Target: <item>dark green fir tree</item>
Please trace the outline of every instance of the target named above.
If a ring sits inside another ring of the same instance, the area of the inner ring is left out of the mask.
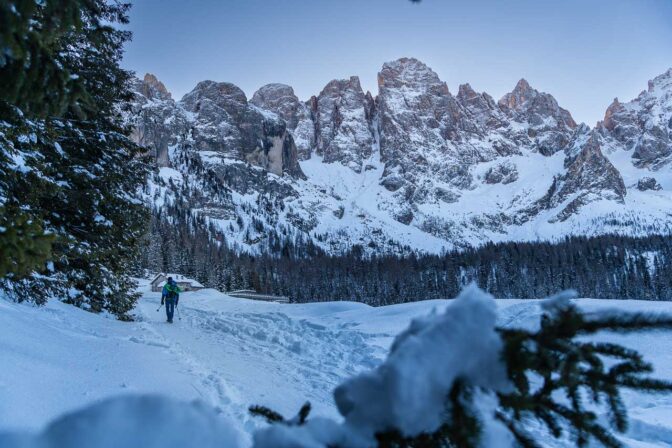
[[[8,95],[3,105],[3,117],[11,133],[7,140],[13,151],[11,158],[21,160],[21,169],[9,169],[13,177],[5,177],[5,208],[29,213],[33,222],[50,235],[53,244],[47,268],[21,277],[9,276],[2,281],[5,289],[17,299],[43,302],[52,296],[96,312],[106,310],[124,319],[136,300],[129,269],[137,253],[138,242],[144,233],[148,215],[138,194],[146,175],[146,166],[139,157],[140,149],[128,139],[129,130],[123,124],[121,107],[131,96],[129,86],[131,74],[119,67],[124,44],[131,36],[115,26],[125,23],[129,4],[100,1],[77,2],[75,17],[68,16],[66,29],[50,40],[52,56],[74,84],[66,83],[63,106],[59,111],[48,108],[38,111],[29,100],[22,102]],[[46,14],[53,2],[34,2],[39,5],[33,10],[33,18],[43,27],[51,26]],[[25,70],[24,77],[31,76],[31,70]]]

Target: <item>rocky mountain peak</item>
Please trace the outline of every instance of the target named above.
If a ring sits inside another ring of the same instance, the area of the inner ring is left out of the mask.
[[[206,100],[226,110],[234,109],[247,105],[247,99],[245,93],[237,86],[231,83],[207,80],[199,82],[193,90],[185,95],[181,101],[186,109],[192,112],[197,112],[200,108],[202,101]]]
[[[523,110],[530,100],[536,98],[539,92],[532,88],[524,78],[518,81],[512,92],[504,95],[499,102],[500,106],[513,110]]]
[[[467,83],[459,86],[458,93],[456,98],[459,103],[466,107],[475,107],[477,106],[483,109],[494,109],[497,105],[491,96],[484,92],[480,93],[476,91]]]
[[[308,104],[300,102],[292,87],[284,84],[273,83],[265,85],[255,92],[250,102],[261,109],[270,111],[276,114],[286,123],[288,131],[291,132],[296,144],[299,160],[305,160],[309,158],[315,145],[315,125],[313,122],[311,107],[311,102]]]
[[[459,101],[469,101],[479,96],[477,92],[471,87],[469,83],[459,85],[457,97]]]
[[[353,76],[348,79],[330,81],[318,96],[315,103],[316,129],[316,152],[323,156],[324,163],[340,162],[357,172],[361,172],[363,160],[371,156],[373,137],[370,127],[371,101],[363,91],[358,76]]]
[[[362,91],[360,80],[358,76],[352,76],[348,79],[335,79],[331,81],[324,87],[322,91],[318,96],[318,102],[320,97],[323,97],[330,94],[330,92],[340,92],[349,91],[357,93],[362,92],[360,93],[364,94],[363,89]]]
[[[223,159],[235,160],[253,165],[279,176],[286,174],[297,177],[304,176],[298,164],[297,148],[284,120],[273,113],[248,103],[244,92],[234,84],[225,82],[202,81],[177,104],[179,111],[191,112],[185,115],[189,126],[188,131],[181,136],[184,150],[189,149],[190,154],[199,156],[203,163],[217,167],[218,176],[233,176],[232,165],[220,164]],[[241,192],[247,189],[241,184],[237,187]]]
[[[522,217],[529,213],[538,213],[539,209],[561,209],[549,222],[562,222],[578,214],[582,208],[592,202],[603,200],[613,201],[623,205],[627,191],[621,174],[602,152],[598,133],[589,130],[585,125],[579,127],[580,134],[576,135],[572,146],[567,149],[564,164],[566,171],[561,175],[554,177],[553,183],[544,197],[537,201],[531,208],[524,211]]]
[[[153,99],[166,100],[171,99],[171,95],[162,82],[158,80],[156,76],[152,74],[148,73],[144,76],[140,89],[140,93],[149,99]]]
[[[296,96],[292,87],[288,85],[279,83],[272,83],[263,86],[256,91],[249,102],[267,105],[280,102],[284,99],[292,101],[296,100],[298,103],[298,97]]]
[[[656,88],[665,89],[672,89],[672,68],[667,70],[667,71],[651,80],[648,83],[648,91],[653,92]]]
[[[604,120],[597,126],[603,126],[609,130],[613,131],[616,126],[617,120],[613,118],[625,110],[624,106],[619,102],[618,98],[614,98],[613,102],[608,107],[605,113]]]
[[[276,84],[263,85],[248,101],[243,91],[233,84],[202,81],[178,103],[172,100],[164,87],[152,74],[133,83],[137,94],[128,116],[136,141],[151,150],[159,166],[170,166],[191,184],[190,208],[227,224],[221,229],[229,239],[254,251],[264,238],[263,226],[286,225],[290,234],[311,240],[331,253],[359,244],[375,251],[397,251],[403,245],[428,248],[445,244],[467,245],[524,233],[525,229],[543,229],[548,237],[583,232],[630,231],[632,212],[641,213],[647,225],[656,225],[656,217],[637,201],[644,194],[656,194],[657,200],[666,200],[671,178],[661,168],[672,163],[672,70],[652,80],[649,89],[628,104],[615,100],[596,129],[575,122],[550,94],[537,91],[523,78],[500,101],[463,83],[454,97],[435,72],[417,59],[404,58],[384,64],[379,74],[377,95],[363,91],[358,76],[332,81],[306,103],[299,100],[291,86]],[[245,233],[235,220],[236,214],[257,227],[244,242],[238,238]],[[239,201],[240,195],[259,195],[253,203]],[[635,188],[634,201],[624,200]],[[587,205],[599,201],[600,206],[590,210]],[[319,239],[312,238],[319,227]],[[186,190],[174,189],[177,196]]]
[[[467,113],[468,121],[474,121],[481,129],[477,133],[484,135],[488,129],[500,128],[506,125],[505,118],[499,110],[497,104],[492,97],[485,93],[478,93],[467,83],[459,86],[458,93],[456,97],[457,101],[464,109]],[[462,124],[463,129],[470,131],[469,127]]]
[[[517,82],[517,83],[513,91],[522,94],[524,94],[528,92],[536,92],[536,90],[532,88],[526,79],[522,78]]]
[[[595,197],[605,197],[623,202],[627,192],[624,182],[619,172],[603,154],[597,133],[592,131],[588,139],[582,146],[579,152],[575,156],[569,155],[565,160],[568,170],[566,177],[571,182],[577,182],[580,188],[571,188],[572,192],[580,191],[593,193]]]
[[[295,95],[293,88],[286,84],[268,84],[262,87],[255,92],[250,100],[252,104],[263,109],[271,111],[275,113],[286,122],[289,129],[296,128],[298,121],[297,112],[300,106],[299,98]]]
[[[414,58],[402,58],[395,61],[385,63],[381,71],[378,75],[378,85],[380,90],[389,88],[397,89],[402,88],[413,90],[425,91],[437,86],[445,90],[445,94],[449,94],[447,85],[441,81],[438,75],[424,63]]]
[[[548,93],[540,92],[530,86],[526,79],[521,79],[516,85],[513,91],[503,96],[498,103],[503,110],[520,121],[529,121],[534,127],[553,128],[564,128],[573,129],[577,126],[570,113],[566,110],[560,107],[554,97]]]
[[[168,147],[176,143],[176,134],[185,133],[185,120],[175,102],[163,84],[154,75],[147,73],[142,80],[133,78],[132,84],[134,91],[134,98],[126,112],[126,122],[132,125],[133,129],[130,137],[138,144],[146,148],[159,167],[165,167],[170,166]]]
[[[648,90],[644,91],[635,99],[626,103],[620,103],[617,99],[607,108],[604,120],[598,124],[597,129],[600,134],[609,153],[621,151],[631,152],[632,162],[635,166],[657,170],[664,165],[669,165],[672,160],[672,68],[652,80],[648,84]]]

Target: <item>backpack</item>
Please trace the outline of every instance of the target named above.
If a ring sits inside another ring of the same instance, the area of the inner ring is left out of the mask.
[[[167,298],[169,299],[173,299],[177,298],[179,289],[178,289],[177,285],[168,284],[167,287]]]

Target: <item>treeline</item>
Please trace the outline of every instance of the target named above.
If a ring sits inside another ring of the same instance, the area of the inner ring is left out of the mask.
[[[672,300],[672,240],[664,235],[635,238],[612,235],[593,237],[570,237],[555,243],[543,242],[487,244],[479,248],[440,255],[382,256],[366,258],[356,246],[348,255],[329,256],[311,243],[278,234],[270,235],[278,249],[277,255],[252,256],[237,254],[220,236],[218,245],[211,242],[218,240],[216,230],[207,226],[204,221],[175,209],[164,211],[169,217],[155,212],[147,242],[147,250],[143,252],[142,267],[154,271],[176,271],[195,278],[206,285],[224,291],[239,289],[254,289],[261,292],[287,296],[297,302],[345,300],[361,301],[373,305],[382,305],[430,299],[450,298],[456,296],[463,286],[473,281],[498,298],[541,298],[566,289],[575,289],[580,296],[611,299]]]

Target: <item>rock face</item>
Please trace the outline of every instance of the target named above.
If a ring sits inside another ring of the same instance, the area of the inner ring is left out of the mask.
[[[672,221],[664,210],[672,209],[672,70],[654,79],[640,96],[627,104],[615,100],[595,129],[575,122],[550,94],[537,91],[524,79],[498,101],[464,83],[455,96],[431,68],[414,58],[404,58],[384,64],[378,76],[378,95],[364,92],[357,77],[329,82],[320,93],[303,103],[289,86],[275,83],[261,87],[248,102],[244,91],[232,84],[203,80],[180,101],[175,101],[153,74],[135,82],[136,99],[125,108],[126,119],[134,128],[133,138],[152,153],[160,170],[149,188],[158,207],[182,201],[195,213],[216,219],[223,238],[245,252],[275,251],[279,245],[270,235],[280,230],[293,241],[309,241],[329,253],[340,253],[356,245],[368,252],[405,253],[411,250],[438,252],[443,248],[473,246],[490,240],[551,239],[570,234],[672,232]]]
[[[638,181],[637,186],[638,191],[658,191],[662,190],[662,186],[657,182],[655,178],[649,177],[644,177]]]
[[[417,190],[416,199],[424,199],[429,192],[424,177],[430,175],[440,183],[468,188],[472,180],[465,165],[480,160],[483,156],[470,148],[458,152],[455,144],[461,140],[460,129],[463,117],[462,110],[444,82],[428,67],[418,60],[404,58],[384,65],[378,76],[379,94],[377,100],[380,140],[380,159],[386,164],[383,183],[388,182],[388,178],[403,178],[409,189]]]
[[[266,110],[276,113],[286,124],[287,128],[293,136],[297,149],[299,161],[309,159],[312,151],[315,146],[315,125],[313,121],[312,114],[308,104],[300,102],[292,87],[282,84],[269,84],[260,88],[253,96],[250,103],[264,110]]]
[[[192,125],[192,136],[196,151],[213,152],[222,157],[240,158],[277,175],[285,173],[301,177],[301,170],[298,163],[297,149],[284,121],[274,114],[265,113],[248,104],[244,92],[233,84],[202,81],[180,101],[180,105],[194,117]]]
[[[186,117],[178,107],[163,84],[153,74],[146,74],[142,81],[138,80],[134,81],[134,87],[137,93],[136,99],[130,106],[125,119],[135,126],[131,138],[141,146],[147,147],[150,153],[156,161],[157,165],[161,167],[166,167],[170,165],[168,150],[170,145],[176,144],[178,135],[185,135],[188,127]]]
[[[517,84],[512,92],[505,95],[499,102],[500,107],[506,112],[522,121],[527,121],[533,126],[554,127],[558,129],[575,128],[576,124],[568,111],[560,107],[555,99],[550,95],[546,93],[541,93],[531,87],[525,79],[521,79]],[[547,119],[550,117],[554,119],[549,123]]]
[[[544,155],[551,155],[564,149],[570,141],[572,134],[572,130],[576,128],[576,124],[568,111],[560,107],[557,102],[551,95],[539,92],[531,87],[525,79],[521,79],[511,93],[505,95],[498,103],[505,114],[515,122],[524,124],[527,128],[527,133],[536,149]]]
[[[362,90],[358,76],[345,80],[335,80],[330,82],[316,98],[315,111],[317,135],[316,142],[316,152],[323,157],[323,163],[329,163],[338,162],[359,173],[363,168],[363,162],[371,156],[372,151],[373,137],[371,128],[370,101]]]
[[[140,94],[150,100],[159,100],[159,101],[172,99],[171,95],[166,88],[163,83],[158,80],[155,75],[147,73],[144,77],[143,81],[136,85]]]
[[[489,184],[508,184],[514,182],[518,179],[518,172],[516,168],[513,164],[509,162],[505,162],[489,169],[485,175],[484,181]]]
[[[482,130],[503,128],[508,125],[506,118],[502,113],[497,103],[491,96],[486,93],[478,93],[468,84],[463,84],[458,87],[457,101],[462,107],[469,121],[475,124],[480,129],[482,134]]]
[[[664,166],[668,166],[672,156],[672,68],[648,83],[648,90],[644,91],[634,100],[624,104],[615,99],[606,111],[604,120],[597,125],[597,129],[610,153],[625,151],[631,153],[632,163],[638,167],[656,170]]]
[[[596,134],[591,134],[585,143],[575,146],[574,153],[569,153],[565,160],[566,173],[558,177],[549,191],[549,204],[551,208],[567,202],[557,215],[559,221],[564,221],[579,211],[581,207],[598,199],[613,200],[623,204],[627,193],[624,182],[619,172],[602,153]]]

